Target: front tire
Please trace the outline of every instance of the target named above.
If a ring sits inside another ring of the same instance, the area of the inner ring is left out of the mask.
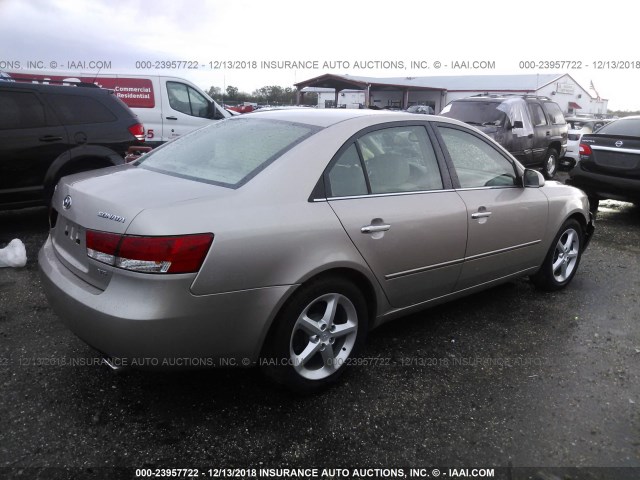
[[[546,291],[556,291],[565,287],[570,283],[578,268],[581,257],[583,245],[583,233],[580,225],[575,219],[569,219],[563,224],[555,238],[547,255],[540,269],[537,273],[530,277],[535,286]]]
[[[557,171],[558,167],[558,153],[554,148],[549,148],[546,154],[545,158],[545,162],[543,168],[543,174],[545,179],[549,180],[553,179]]]
[[[261,361],[264,373],[272,379],[297,393],[308,394],[317,392],[336,382],[344,372],[347,365],[364,343],[368,326],[368,317],[366,304],[363,294],[354,284],[340,277],[326,277],[302,286],[284,306],[277,319],[265,349],[266,354]]]

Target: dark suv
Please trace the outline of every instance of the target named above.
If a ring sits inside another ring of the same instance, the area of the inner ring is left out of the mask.
[[[58,180],[65,175],[124,163],[124,156],[129,146],[142,144],[145,137],[144,128],[136,116],[114,93],[91,84],[78,84],[74,86],[50,85],[5,81],[0,80],[0,209],[9,209],[40,205],[48,201]]]
[[[552,179],[558,169],[558,159],[565,155],[568,128],[560,106],[547,97],[522,95],[480,95],[452,101],[442,110],[441,115],[460,120],[474,126],[491,137],[517,158],[525,167],[541,169],[546,178]]]

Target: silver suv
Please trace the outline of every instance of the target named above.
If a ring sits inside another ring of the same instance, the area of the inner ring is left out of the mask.
[[[480,95],[452,101],[444,108],[440,115],[460,120],[474,126],[491,137],[510,152],[527,168],[540,168],[547,179],[553,178],[558,168],[558,160],[564,156],[566,151],[568,127],[559,105],[547,97],[522,95]]]

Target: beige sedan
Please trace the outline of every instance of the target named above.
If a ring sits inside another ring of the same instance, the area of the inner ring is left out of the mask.
[[[45,290],[54,309],[72,331],[106,356],[110,365],[156,367],[259,364],[270,377],[296,391],[314,392],[335,381],[358,353],[369,330],[399,316],[467,295],[521,276],[529,276],[537,287],[551,291],[565,287],[572,280],[593,230],[587,198],[579,189],[544,180],[538,172],[524,169],[509,153],[477,130],[457,121],[434,116],[359,110],[325,110],[298,109],[255,113],[218,122],[171,142],[128,165],[66,177],[59,183],[53,200],[50,235],[39,256]]]

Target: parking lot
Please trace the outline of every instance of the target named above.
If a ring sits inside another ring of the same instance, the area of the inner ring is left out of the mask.
[[[595,236],[570,287],[557,293],[540,293],[525,278],[391,323],[371,333],[359,366],[352,366],[342,383],[323,394],[298,398],[271,385],[254,369],[166,373],[131,371],[116,375],[100,364],[98,355],[65,328],[49,307],[40,286],[36,255],[47,234],[47,211],[41,208],[0,213],[0,247],[14,237],[25,241],[29,260],[24,269],[0,269],[0,465],[8,476],[25,467],[68,467],[90,474],[102,467],[252,468],[293,466],[331,468],[362,466],[409,467],[488,467],[525,466],[640,467],[640,259],[640,209],[629,204],[604,200],[600,208]]]

